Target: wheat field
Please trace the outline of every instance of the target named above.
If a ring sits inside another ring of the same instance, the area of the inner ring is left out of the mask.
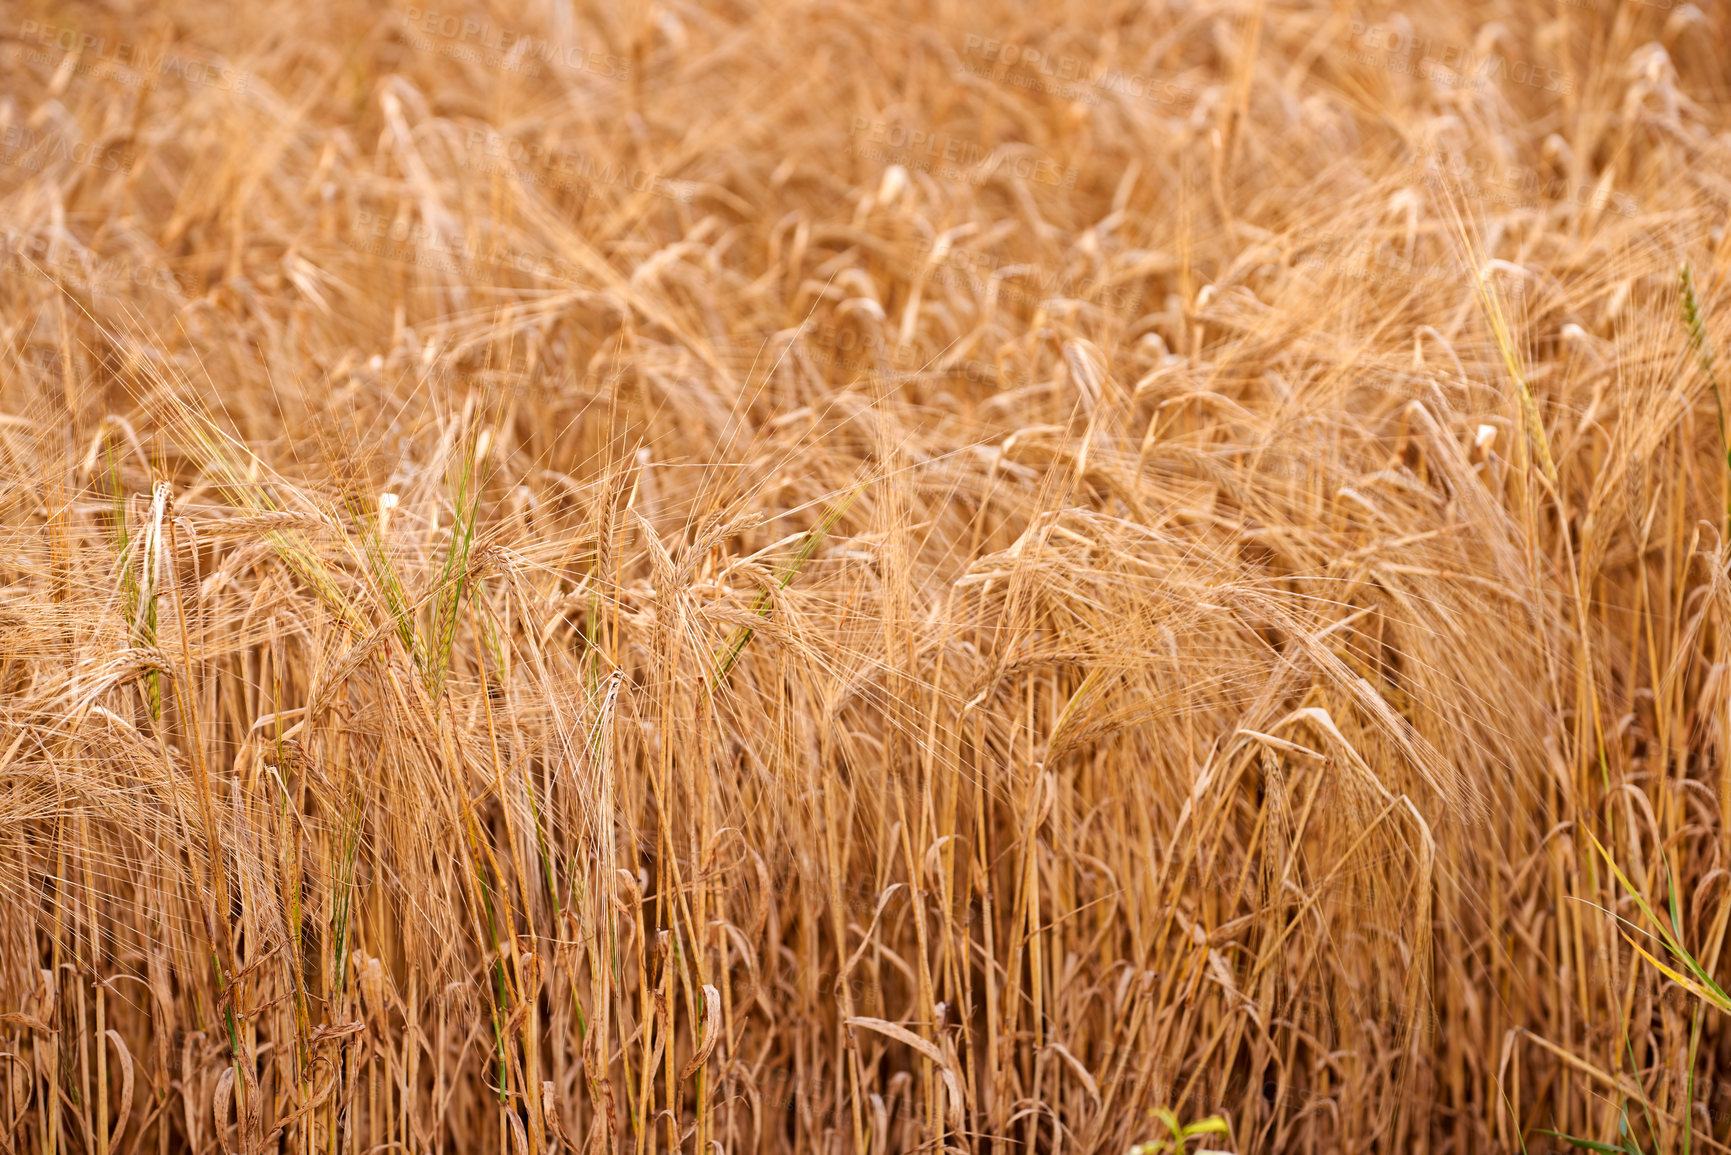
[[[1731,906],[1731,477],[1720,385],[1731,384],[1731,13],[1715,0],[1013,2],[473,3],[18,0],[0,15],[0,1142],[3,1155],[561,1155],[566,1152],[1543,1152],[1574,1137],[1610,1151],[1715,1152],[1731,1146],[1731,1002],[1718,982]]]

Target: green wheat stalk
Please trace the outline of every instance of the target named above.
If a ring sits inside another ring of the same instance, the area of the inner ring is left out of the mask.
[[[419,666],[424,665],[424,653],[414,626],[414,615],[408,595],[390,560],[381,526],[382,519],[378,504],[370,501],[358,485],[349,485],[344,496],[351,518],[361,531],[363,553],[386,609],[396,626],[397,633],[407,655]]]
[[[819,546],[838,521],[843,517],[866,486],[863,482],[843,500],[831,508],[818,523],[802,536],[800,547],[783,573],[779,583],[779,589],[786,589],[814,555]],[[744,648],[755,634],[755,628],[742,626],[735,634],[710,683],[711,691],[726,679]],[[771,607],[772,593],[766,589],[758,598],[753,610],[758,618],[767,618]]]
[[[1550,450],[1542,416],[1522,369],[1511,325],[1500,295],[1488,276],[1481,271],[1478,286],[1482,305],[1496,345],[1507,371],[1516,385],[1529,443],[1543,474],[1554,492],[1558,482],[1558,476]]]
[[[1726,460],[1727,476],[1731,476],[1731,440],[1727,436],[1725,413],[1721,392],[1716,378],[1713,351],[1702,316],[1694,284],[1691,266],[1685,261],[1681,266],[1679,281],[1683,319],[1699,364],[1707,379],[1715,401],[1722,452]],[[1727,496],[1727,529],[1731,532],[1731,495]]]
[[[157,645],[157,603],[153,591],[146,591],[133,565],[132,553],[133,539],[130,531],[126,501],[117,455],[111,441],[107,447],[107,479],[112,509],[112,538],[120,577],[124,616],[127,620],[129,644],[148,648]],[[147,705],[152,718],[157,720],[161,715],[162,690],[159,671],[152,667],[144,676]],[[148,566],[140,562],[139,570],[148,575]]]
[[[332,970],[336,981],[336,998],[339,1003],[346,988],[346,960],[352,911],[351,907],[356,878],[356,866],[362,821],[362,802],[357,792],[352,794],[345,809],[342,836],[337,851],[338,857],[336,874],[338,879],[334,894]]]
[[[469,589],[468,566],[480,500],[478,441],[472,439],[454,479],[453,503],[455,519],[451,528],[451,538],[436,594],[426,678],[429,696],[436,701],[440,695],[448,669],[460,610]]]

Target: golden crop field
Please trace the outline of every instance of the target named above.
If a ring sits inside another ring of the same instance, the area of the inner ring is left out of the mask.
[[[1721,391],[1731,387],[1731,10],[1717,0],[1198,0],[954,3],[397,0],[17,0],[0,11],[0,1155],[460,1155],[1297,1152],[1725,1151],[1731,1148],[1731,461]]]

